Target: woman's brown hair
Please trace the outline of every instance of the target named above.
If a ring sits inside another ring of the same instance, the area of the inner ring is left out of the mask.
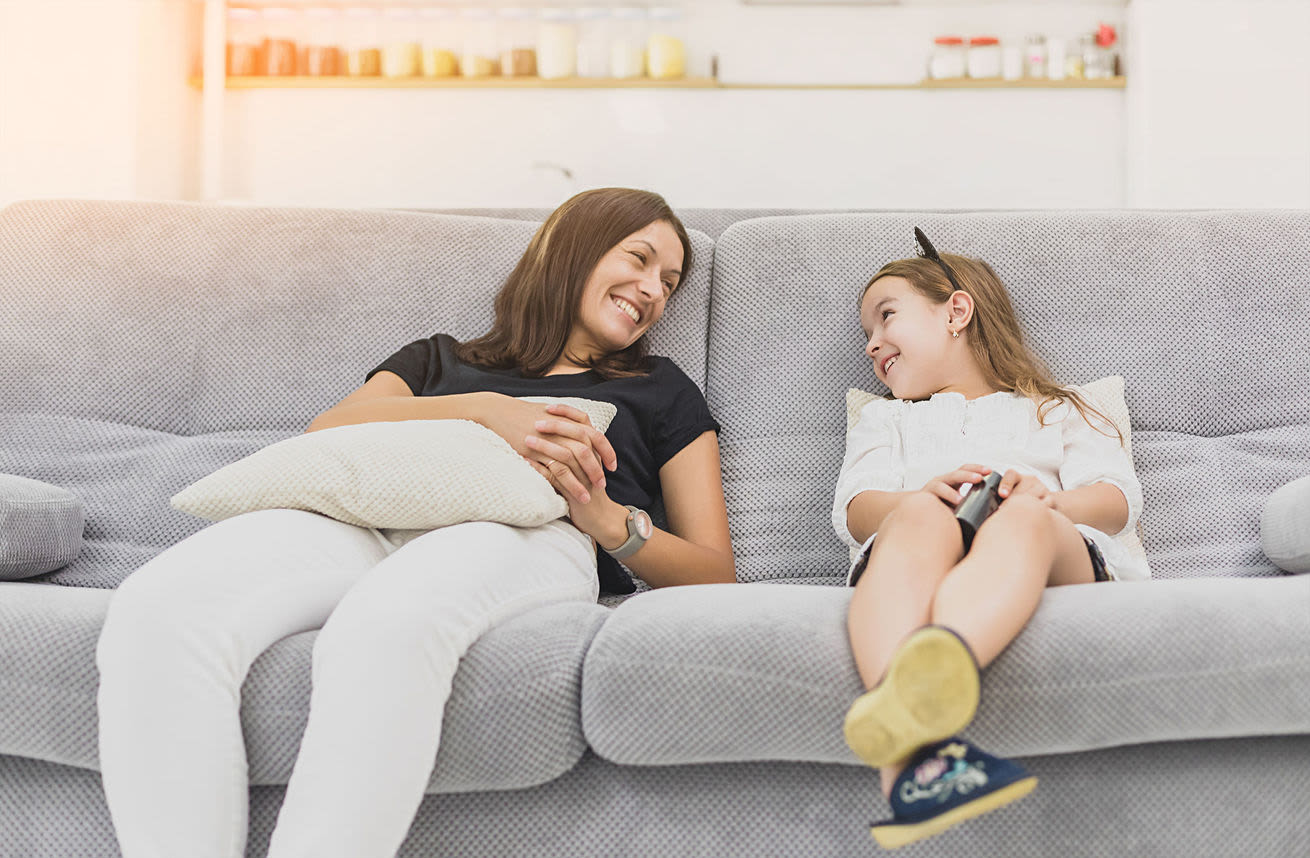
[[[1097,428],[1087,416],[1093,413],[1123,441],[1123,434],[1104,413],[1094,407],[1075,391],[1056,382],[1046,365],[1028,347],[1007,289],[993,268],[985,261],[952,254],[940,254],[941,261],[949,266],[961,289],[973,298],[974,314],[968,326],[968,343],[977,364],[991,386],[999,390],[1019,393],[1038,403],[1038,420],[1045,426],[1045,416],[1062,402],[1069,402],[1093,428]],[[936,304],[947,303],[955,289],[935,260],[919,257],[894,261],[883,266],[861,291],[860,304],[870,287],[882,277],[903,277],[917,292]],[[1102,429],[1096,429],[1107,435],[1112,434]]]
[[[581,192],[564,203],[545,220],[495,298],[493,328],[486,334],[456,346],[455,352],[462,361],[491,368],[518,368],[528,377],[542,377],[561,357],[577,314],[585,284],[602,257],[625,238],[655,222],[666,222],[673,228],[683,248],[681,284],[690,275],[694,255],[685,228],[662,197],[652,192],[623,188],[605,188]],[[599,356],[589,366],[606,379],[640,375],[647,371],[647,343],[645,333],[624,350]]]

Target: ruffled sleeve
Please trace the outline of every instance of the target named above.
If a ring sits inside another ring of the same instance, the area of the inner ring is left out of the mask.
[[[854,497],[864,491],[900,491],[903,487],[903,470],[899,463],[899,430],[900,416],[904,403],[898,400],[874,399],[862,408],[856,421],[847,432],[845,455],[836,486],[832,514],[832,523],[837,536],[850,547],[858,548],[859,544],[850,533],[847,522],[847,507]]]
[[[1143,499],[1141,485],[1135,473],[1131,457],[1121,444],[1116,434],[1107,435],[1090,425],[1072,405],[1059,406],[1064,415],[1061,423],[1064,452],[1063,463],[1059,470],[1061,489],[1068,490],[1100,482],[1110,483],[1120,489],[1127,501],[1129,513],[1125,527],[1117,535],[1131,531],[1142,511]],[[1094,415],[1090,418],[1100,425],[1102,421]]]

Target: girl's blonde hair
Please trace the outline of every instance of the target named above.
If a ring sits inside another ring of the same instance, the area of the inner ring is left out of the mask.
[[[1123,434],[1104,413],[1094,407],[1075,391],[1057,383],[1044,363],[1028,347],[1006,287],[992,267],[983,260],[943,253],[939,256],[950,269],[961,289],[973,298],[974,313],[969,325],[969,346],[977,364],[990,384],[999,390],[1019,393],[1038,403],[1038,421],[1045,426],[1045,416],[1062,402],[1069,402],[1094,429],[1089,414],[1095,414],[1124,443]],[[955,288],[935,261],[924,258],[908,258],[887,263],[875,274],[860,294],[860,305],[869,288],[881,278],[892,276],[903,278],[919,293],[935,304],[947,303]],[[1105,435],[1112,433],[1097,428]]]

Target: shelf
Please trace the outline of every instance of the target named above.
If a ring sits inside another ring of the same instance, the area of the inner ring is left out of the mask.
[[[626,89],[654,89],[789,90],[917,90],[940,89],[1123,89],[1127,83],[1124,77],[1097,80],[1069,79],[1060,80],[1026,79],[1011,81],[1000,79],[970,79],[926,80],[918,83],[854,84],[724,83],[711,78],[685,78],[677,80],[573,78],[546,80],[534,77],[444,78],[397,78],[363,77],[252,76],[226,78],[226,89]],[[196,76],[189,81],[194,88],[202,88],[202,77]]]
[[[572,78],[545,80],[537,77],[435,78],[416,77],[398,78],[336,76],[326,77],[287,76],[226,77],[226,89],[332,89],[337,88],[360,89],[573,89],[662,88],[694,89],[721,88],[721,83],[709,78],[684,78],[675,80],[586,78]],[[199,76],[191,78],[191,85],[198,88],[202,85]]]

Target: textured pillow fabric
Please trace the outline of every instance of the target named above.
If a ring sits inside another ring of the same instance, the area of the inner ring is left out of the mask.
[[[1120,376],[1109,376],[1084,385],[1071,387],[1077,392],[1092,406],[1109,418],[1123,435],[1125,449],[1131,461],[1132,455],[1131,430],[1129,414],[1124,396],[1124,379]],[[867,403],[880,395],[852,388],[847,391],[846,399],[847,419],[847,433],[858,421],[860,412]],[[1134,558],[1146,565],[1146,554],[1140,538],[1140,521],[1132,531],[1114,537],[1117,542]],[[861,550],[853,547],[850,551],[850,562],[854,562]]]
[[[65,489],[39,481],[7,474],[0,474],[0,580],[17,580],[43,574],[62,567],[73,561],[81,551],[84,525],[84,509],[80,499]]]
[[[1297,573],[1310,573],[1310,475],[1289,483],[1274,491],[1265,504],[1260,520],[1262,549],[1268,558],[1278,567],[1288,572]]]
[[[567,502],[499,435],[472,420],[446,419],[376,422],[330,428],[285,439],[225,467],[192,484],[170,500],[181,511],[215,521],[256,510],[282,508],[309,510],[361,527],[422,530],[482,519],[528,528],[567,515]],[[530,402],[564,402],[587,413],[594,427],[605,432],[617,409],[610,403],[567,397],[520,397]]]

